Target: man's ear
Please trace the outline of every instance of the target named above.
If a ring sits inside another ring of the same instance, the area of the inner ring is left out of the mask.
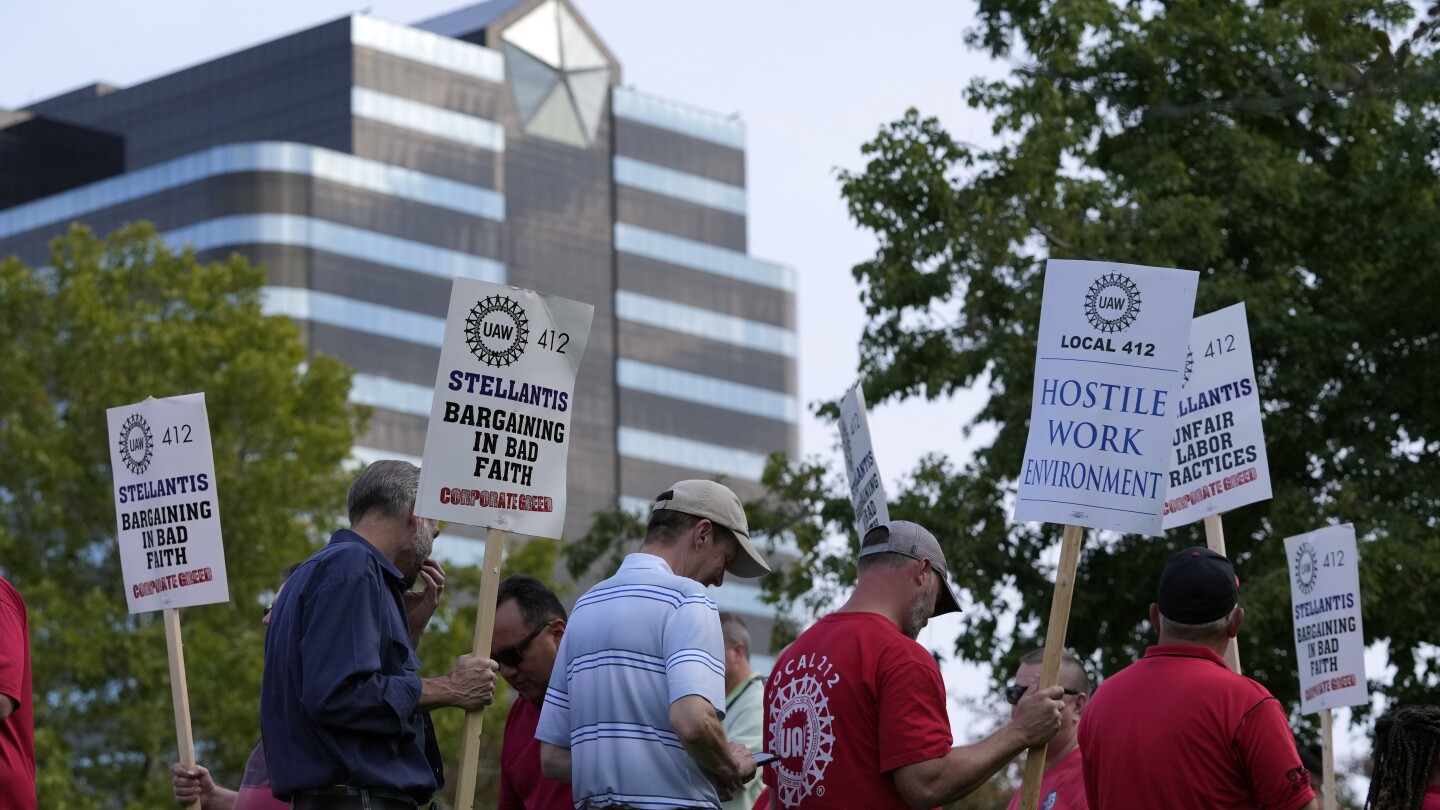
[[[1243,607],[1237,607],[1227,623],[1226,630],[1227,636],[1231,638],[1236,638],[1243,623],[1245,613]]]

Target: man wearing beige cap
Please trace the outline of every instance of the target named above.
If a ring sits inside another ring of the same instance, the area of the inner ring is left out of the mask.
[[[909,521],[890,521],[869,531],[862,540],[856,589],[845,605],[804,632],[776,661],[766,687],[765,750],[779,757],[765,772],[772,808],[849,809],[931,808],[959,800],[989,779],[1023,749],[1048,742],[1060,727],[1062,687],[1032,690],[1018,701],[1009,724],[977,743],[953,749],[944,686],[937,662],[915,639],[930,617],[959,610],[939,544],[931,532]]]
[[[725,688],[722,634],[717,605],[705,595],[705,585],[721,586],[725,573],[755,578],[771,570],[750,540],[747,521],[738,497],[730,489],[709,480],[683,480],[656,498],[642,549],[626,557],[616,575],[596,585],[577,601],[558,652],[536,734],[541,743],[542,768],[548,778],[571,782],[575,807],[714,808],[755,775],[756,762],[744,745],[727,744],[723,727]]]

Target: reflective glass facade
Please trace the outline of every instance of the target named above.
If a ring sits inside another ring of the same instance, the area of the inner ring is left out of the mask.
[[[363,404],[428,418],[433,404],[434,387],[417,385],[368,374],[356,373],[352,378],[351,400]]]
[[[701,404],[788,422],[796,422],[798,408],[794,397],[771,390],[628,359],[621,357],[616,364],[617,383],[622,387]]]
[[[745,147],[745,126],[736,116],[725,116],[697,108],[672,100],[639,92],[630,88],[616,87],[613,92],[613,112],[616,117],[679,133],[687,136],[710,141],[739,150]]]
[[[124,173],[50,177],[58,192],[0,208],[0,253],[43,262],[49,239],[77,220],[103,232],[146,218],[171,242],[192,244],[206,261],[239,251],[267,270],[263,311],[294,319],[312,352],[334,356],[355,368],[351,399],[374,408],[370,426],[353,451],[357,464],[389,456],[420,461],[453,277],[466,277],[520,286],[593,304],[595,320],[573,399],[565,537],[582,535],[596,511],[620,504],[648,510],[649,498],[682,478],[722,475],[744,500],[760,495],[759,477],[768,452],[799,452],[794,270],[749,254],[744,124],[739,119],[617,86],[621,64],[573,0],[519,0],[500,8],[486,4],[415,27],[356,14],[127,88],[87,89],[39,102],[30,111],[119,141]],[[752,590],[737,584],[722,588],[723,604],[765,615]],[[441,544],[451,560],[478,559],[484,542]],[[446,535],[478,538],[482,531],[453,525]],[[751,624],[754,638],[768,638],[768,617]]]
[[[0,211],[0,238],[54,223],[80,219],[93,212],[222,175],[249,172],[278,172],[296,174],[331,181],[360,189],[437,206],[497,221],[504,221],[504,197],[496,191],[303,144],[285,143],[250,143],[219,146],[25,204]]]
[[[172,243],[193,245],[197,251],[234,246],[257,244],[288,245],[310,248],[444,278],[461,277],[501,283],[505,281],[505,266],[494,260],[307,217],[282,214],[250,214],[209,220],[167,232],[164,237]]]
[[[796,352],[796,337],[793,331],[725,314],[626,291],[616,293],[616,314],[621,319],[744,347],[794,357]]]
[[[505,133],[503,127],[492,121],[360,87],[353,87],[350,105],[354,115],[409,130],[496,152],[503,152],[505,148]]]
[[[618,431],[620,452],[625,456],[672,465],[679,465],[699,471],[706,477],[720,475],[758,482],[763,471],[766,458],[764,454],[742,451],[727,447],[622,426]]]
[[[505,79],[504,61],[500,54],[492,50],[420,29],[361,14],[351,17],[351,40],[355,45],[383,52],[488,82],[499,83]]]
[[[615,223],[615,246],[618,251],[778,289],[794,292],[794,274],[789,267],[753,259],[739,252],[625,223]]]
[[[267,314],[285,315],[293,319],[364,332],[396,340],[411,342],[439,348],[443,339],[444,318],[422,314],[336,295],[300,288],[267,286],[263,291],[263,311]]]
[[[746,196],[744,188],[652,164],[618,154],[614,160],[615,183],[742,215],[746,214]]]

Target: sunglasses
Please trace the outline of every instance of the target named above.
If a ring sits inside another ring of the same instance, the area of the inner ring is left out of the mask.
[[[1011,705],[1016,705],[1028,690],[1031,686],[1027,685],[1013,684],[1004,688],[1003,692],[1007,701]],[[1063,693],[1068,696],[1079,695],[1078,691],[1073,689],[1065,688]]]
[[[519,642],[503,650],[493,653],[492,658],[498,663],[511,668],[518,667],[524,657],[530,643],[549,627],[555,620],[551,620],[538,626]]]

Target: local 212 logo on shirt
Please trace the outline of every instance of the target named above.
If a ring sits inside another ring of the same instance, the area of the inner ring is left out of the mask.
[[[797,807],[809,796],[825,796],[825,787],[821,784],[827,767],[832,760],[835,741],[827,691],[841,679],[836,674],[823,682],[816,674],[806,673],[807,663],[805,655],[787,662],[769,707],[771,748],[778,758],[774,766],[780,802],[786,808]],[[782,684],[783,677],[796,675]]]

